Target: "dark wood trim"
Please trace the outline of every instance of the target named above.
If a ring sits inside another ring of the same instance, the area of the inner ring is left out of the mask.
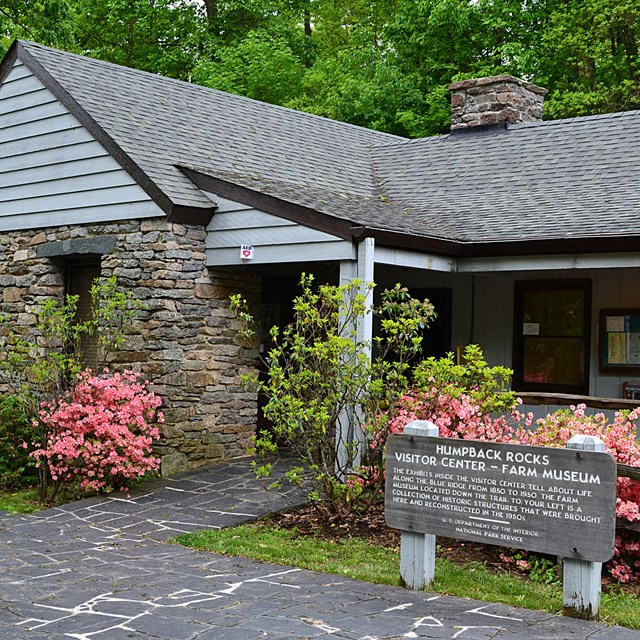
[[[313,209],[287,201],[271,195],[260,192],[202,172],[188,167],[179,166],[182,172],[199,188],[227,199],[232,200],[305,226],[334,235],[345,240],[353,240],[352,225],[349,221],[324,214]]]
[[[468,243],[462,245],[463,249],[462,257],[492,257],[542,255],[557,255],[577,253],[583,254],[598,253],[615,253],[636,252],[640,250],[640,235],[625,235],[613,237],[553,238],[542,238],[519,241],[490,242]]]
[[[583,395],[541,392],[518,391],[517,394],[524,404],[535,406],[542,405],[555,405],[566,406],[584,404],[588,407],[592,408],[610,410],[634,409],[640,406],[640,401],[615,398],[606,398]]]
[[[616,518],[616,522],[615,526],[616,532],[622,531],[640,532],[640,522],[637,521],[633,522],[620,518]]]
[[[207,226],[210,222],[214,214],[216,207],[212,202],[211,207],[204,208],[181,205],[174,205],[168,215],[167,220],[170,222],[202,226]]]
[[[18,56],[23,62],[34,74],[79,121],[86,130],[96,139],[135,181],[158,205],[167,214],[171,214],[174,205],[170,199],[124,151],[113,139],[64,88],[24,46],[18,40],[17,45]]]
[[[469,242],[445,239],[432,236],[424,236],[368,227],[353,227],[358,239],[362,237],[374,237],[381,245],[427,252],[455,258],[494,258],[530,256],[547,256],[573,254],[620,253],[640,251],[640,236],[577,238],[555,239],[535,239],[519,241],[489,242]]]
[[[12,44],[7,52],[4,57],[0,66],[0,84],[2,83],[10,72],[18,56],[18,45],[19,41],[15,40]]]
[[[377,243],[383,246],[388,246],[410,250],[423,251],[445,256],[450,257],[465,257],[467,249],[466,244],[450,240],[445,240],[431,236],[421,236],[367,227],[352,227],[358,234],[358,239],[366,237],[374,237]]]
[[[617,477],[627,477],[636,480],[640,480],[640,467],[636,467],[628,465],[617,463]]]

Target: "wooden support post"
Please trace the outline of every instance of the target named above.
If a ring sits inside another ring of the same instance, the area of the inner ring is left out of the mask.
[[[600,602],[602,563],[569,558],[564,558],[563,567],[564,615],[576,618],[590,620],[599,620],[600,614]],[[605,444],[601,439],[595,436],[577,435],[568,441],[566,447],[571,449],[601,452],[605,452]]]
[[[366,286],[374,282],[374,255],[375,243],[373,238],[365,238],[358,246],[357,260],[345,261],[340,262],[339,286],[344,286],[357,279],[362,282],[362,291],[365,295],[365,307],[367,311],[363,316],[357,319],[357,331],[353,337],[360,346],[362,352],[371,360],[371,356],[373,328],[373,317],[370,310],[373,304],[373,291]],[[338,417],[336,428],[336,470],[343,481],[348,470],[359,467],[366,444],[363,430],[356,427],[362,422],[362,416],[358,414],[358,407],[351,407],[344,410]]]
[[[434,578],[435,570],[435,557],[436,535],[417,533],[402,530],[401,535],[400,558],[400,575],[404,586],[417,590],[422,590],[428,588]],[[413,437],[437,437],[439,433],[438,427],[429,421],[414,421],[405,426],[404,433]]]

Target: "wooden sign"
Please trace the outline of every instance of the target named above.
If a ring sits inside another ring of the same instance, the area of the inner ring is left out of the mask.
[[[616,469],[615,460],[609,454],[565,449],[504,444],[430,437],[416,437],[396,434],[388,438],[386,460],[385,515],[388,526],[406,531],[426,533],[539,552],[595,562],[606,562],[613,556],[615,531]]]

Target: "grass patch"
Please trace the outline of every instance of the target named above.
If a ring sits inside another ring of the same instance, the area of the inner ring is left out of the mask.
[[[0,510],[14,514],[26,514],[35,512],[42,508],[39,501],[39,493],[37,488],[24,489],[9,491],[11,490],[0,491]]]
[[[602,594],[601,601],[601,613],[603,621],[632,629],[640,629],[640,600],[636,595],[626,593],[622,590],[614,593]]]
[[[364,540],[356,538],[346,538],[339,543],[298,536],[293,532],[260,523],[256,525],[243,525],[232,529],[210,530],[178,536],[173,541],[194,548],[229,555],[243,556],[258,560],[293,566],[320,572],[331,573],[369,582],[399,586],[399,551],[372,545]],[[497,574],[489,572],[482,564],[456,565],[445,559],[438,558],[436,565],[435,582],[430,590],[450,595],[503,603],[514,606],[536,609],[557,613],[562,610],[562,592],[557,585],[546,585],[534,583],[509,574]]]
[[[309,537],[298,537],[290,531],[261,524],[256,525],[243,525],[233,528],[218,530],[209,530],[177,536],[174,541],[185,546],[227,555],[241,556],[272,563],[294,566],[320,572],[337,574],[352,578],[381,584],[398,585],[398,574],[396,565],[399,561],[399,553],[393,550],[374,546],[358,538],[347,538],[341,543],[319,540]]]
[[[362,539],[349,537],[337,542],[299,536],[294,532],[260,523],[219,530],[210,530],[177,536],[173,541],[188,547],[228,555],[241,556],[257,560],[339,575],[359,580],[395,586],[399,586],[399,551],[373,545]],[[506,572],[491,572],[478,563],[455,564],[445,558],[437,558],[435,580],[430,590],[439,593],[559,614],[562,610],[562,586],[558,583],[549,585],[535,582]],[[621,592],[602,595],[601,615],[604,622],[640,630],[640,600],[635,596]]]

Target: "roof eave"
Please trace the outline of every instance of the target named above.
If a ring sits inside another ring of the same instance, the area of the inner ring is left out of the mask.
[[[636,252],[640,250],[640,235],[582,237],[514,240],[479,242],[470,242],[416,235],[365,227],[354,228],[354,236],[358,239],[366,237],[374,237],[378,243],[384,246],[421,251],[458,258],[498,257],[532,255],[590,254],[597,253],[621,253]]]
[[[332,235],[347,240],[353,240],[352,222],[325,214],[314,209],[285,200],[220,178],[189,167],[179,166],[180,170],[200,189],[227,199],[252,207],[259,210]]]

